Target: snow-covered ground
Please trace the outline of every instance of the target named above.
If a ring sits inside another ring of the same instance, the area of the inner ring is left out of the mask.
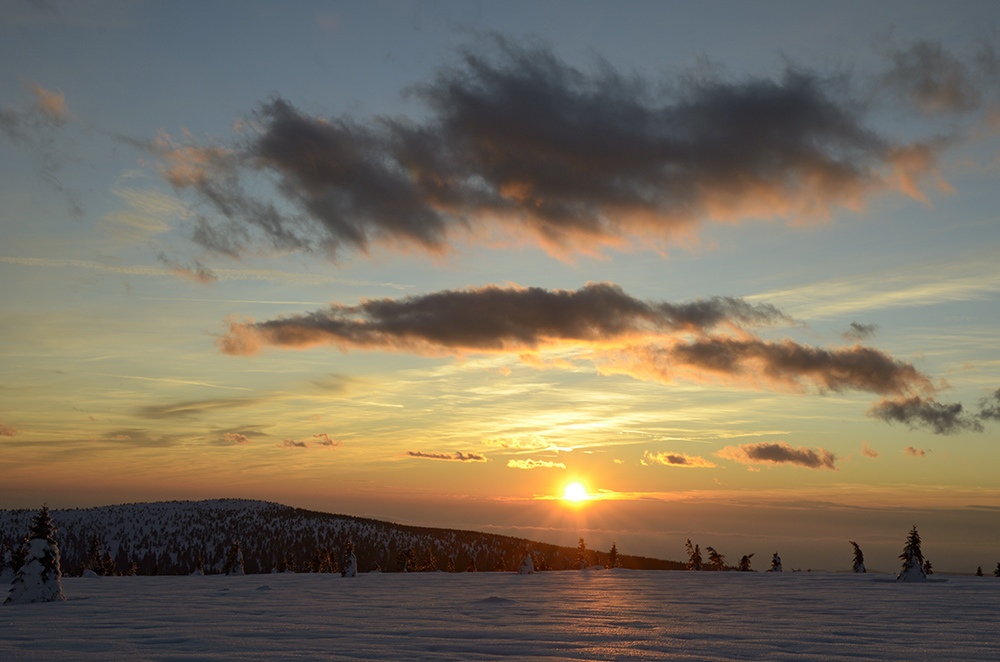
[[[327,574],[250,575],[246,576],[69,578],[62,581],[67,602],[0,607],[0,659],[4,661],[215,660],[626,660],[899,660],[1000,661],[1000,578],[932,576],[930,583],[896,583],[892,575],[805,573],[711,573],[615,570],[535,573],[363,574],[353,579]]]

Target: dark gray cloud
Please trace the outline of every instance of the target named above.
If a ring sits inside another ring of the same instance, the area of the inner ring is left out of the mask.
[[[291,439],[285,439],[279,447],[285,448],[300,449],[304,449],[308,448],[307,442],[302,441],[298,441]]]
[[[851,322],[848,330],[841,335],[848,341],[859,341],[873,337],[878,328],[878,324],[864,324],[856,322]]]
[[[995,420],[1000,421],[1000,389],[981,399],[979,404],[980,408],[977,415],[980,419],[987,420]]]
[[[795,448],[784,442],[771,443],[761,442],[727,447],[716,453],[717,456],[747,464],[791,464],[808,468],[817,469],[824,468],[836,470],[836,456],[831,452],[822,448],[815,450],[802,447]]]
[[[397,117],[312,117],[279,96],[258,108],[242,141],[230,146],[181,144],[162,137],[151,144],[164,161],[164,176],[177,187],[191,189],[215,213],[200,217],[193,237],[205,247],[237,255],[253,243],[332,255],[344,249],[365,251],[375,244],[442,252],[457,238],[482,235],[535,242],[554,252],[589,251],[636,240],[660,243],[692,232],[700,222],[764,218],[826,217],[836,206],[855,206],[869,196],[897,187],[914,194],[914,179],[932,170],[938,142],[902,144],[867,127],[864,104],[854,102],[839,76],[823,76],[791,67],[779,78],[651,80],[603,65],[584,72],[561,61],[550,50],[493,37],[487,46],[462,52],[458,61],[409,91],[430,111],[423,123]],[[275,181],[280,200],[255,197],[246,181],[262,174]]]
[[[892,46],[887,53],[892,67],[877,80],[884,93],[906,100],[926,115],[937,115],[966,112],[981,108],[989,93],[994,95],[1000,69],[991,41],[980,40],[969,57],[962,58],[947,49],[939,42],[927,40],[915,40],[904,47]]]
[[[427,459],[448,460],[466,462],[487,462],[487,457],[473,452],[467,453],[458,452],[454,453],[429,453],[418,451],[407,451],[405,455],[410,457]]]
[[[428,348],[434,352],[465,351],[495,351],[534,348],[547,342],[613,340],[647,334],[669,334],[707,331],[723,325],[739,326],[790,322],[780,310],[767,304],[750,304],[739,298],[719,297],[685,303],[649,302],[629,296],[618,286],[607,283],[590,283],[576,291],[491,285],[479,288],[451,290],[400,299],[371,299],[353,307],[339,304],[313,313],[255,323],[230,321],[230,329],[220,344],[227,354],[253,354],[263,345],[294,347],[326,344],[349,348],[415,349]]]
[[[972,414],[966,411],[961,403],[946,404],[937,402],[932,399],[914,395],[915,396],[895,399],[884,399],[874,405],[869,411],[870,416],[890,423],[895,422],[904,423],[912,429],[927,427],[935,434],[950,435],[966,430],[981,432],[983,427],[980,421]]]

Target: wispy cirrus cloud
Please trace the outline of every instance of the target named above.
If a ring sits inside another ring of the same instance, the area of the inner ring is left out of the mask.
[[[691,456],[683,453],[675,452],[665,452],[653,453],[649,451],[645,451],[643,457],[640,461],[642,465],[647,466],[658,464],[667,466],[689,468],[711,468],[716,466],[714,463],[699,456]]]
[[[543,468],[553,468],[566,469],[565,463],[542,460],[528,459],[518,460],[512,459],[507,462],[507,467],[511,468],[527,470]]]
[[[461,452],[449,453],[424,452],[420,451],[407,451],[404,455],[408,457],[427,459],[467,462],[486,462],[487,458],[480,454],[472,452],[466,453]]]
[[[0,108],[0,134],[4,134],[13,142],[31,144],[40,136],[45,136],[53,129],[63,126],[71,116],[66,103],[64,94],[59,91],[51,91],[36,83],[29,83],[24,86],[34,96],[34,103],[20,109]]]
[[[200,216],[192,236],[203,246],[234,256],[260,245],[334,255],[345,250],[367,251],[376,245],[441,253],[454,242],[498,237],[537,244],[554,253],[593,252],[605,246],[663,243],[694,235],[702,223],[763,219],[827,218],[836,207],[859,208],[871,197],[895,190],[922,199],[921,180],[935,174],[937,157],[950,143],[936,135],[906,143],[871,127],[868,105],[858,102],[845,73],[818,74],[790,64],[782,76],[728,79],[703,75],[654,80],[605,63],[586,71],[561,61],[552,51],[495,36],[459,53],[455,64],[441,67],[432,78],[411,87],[408,94],[424,103],[428,112],[423,122],[393,116],[313,118],[280,96],[262,105],[232,144],[161,135],[147,145],[161,160],[163,177],[178,189],[192,191],[214,214]],[[889,54],[892,64],[882,88],[926,111],[932,99],[945,99],[952,76],[935,76],[930,85],[914,80],[925,61],[945,62],[945,51],[926,57],[918,47]],[[962,84],[941,109],[955,110],[974,105],[971,88]],[[278,182],[273,198],[253,194],[248,182],[262,174]]]
[[[795,448],[784,442],[769,443],[763,442],[734,446],[727,446],[714,454],[718,457],[749,465],[764,464],[790,464],[812,469],[824,469],[836,470],[836,456],[828,450],[821,448],[815,450],[802,447]]]

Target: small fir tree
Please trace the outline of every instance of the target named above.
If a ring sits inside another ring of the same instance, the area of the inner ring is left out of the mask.
[[[438,560],[431,549],[428,549],[420,562],[418,569],[419,572],[436,572],[438,569]]]
[[[754,555],[752,552],[751,554],[742,556],[739,563],[739,571],[744,572],[748,572],[752,571],[751,566],[751,560]]]
[[[996,577],[1000,578],[1000,562],[998,562],[996,568],[993,573],[993,576]]]
[[[921,540],[915,524],[909,534],[902,553],[898,557],[902,562],[902,567],[900,572],[897,576],[897,581],[926,581],[926,574],[923,567],[924,559],[921,549]]]
[[[341,571],[342,577],[357,577],[357,562],[352,541],[349,538],[344,545],[343,562]]]
[[[13,556],[12,551],[6,543],[0,543],[0,585],[8,585],[13,581],[15,574],[15,570],[13,567]]]
[[[772,561],[771,566],[766,572],[783,572],[781,559],[777,552],[775,552],[772,557]]]
[[[241,576],[245,574],[244,569],[244,563],[243,554],[241,548],[240,542],[237,538],[233,543],[228,553],[226,562],[223,571],[226,576]]]
[[[518,574],[523,575],[534,574],[535,570],[531,554],[528,552],[523,558],[518,569]]]
[[[864,563],[864,556],[862,551],[857,543],[853,541],[849,541],[852,546],[853,546],[854,550],[853,564],[852,569],[854,573],[866,573],[866,569]]]
[[[457,572],[455,564],[453,559],[450,556],[446,561],[446,573],[453,573]]]
[[[88,540],[88,545],[87,560],[85,565],[85,569],[90,571],[99,576],[103,576],[104,572],[102,557],[102,545],[99,537],[95,532]]]
[[[930,561],[925,559],[924,563],[923,568],[925,575],[929,576],[933,574],[932,565]]]
[[[118,573],[117,565],[109,550],[106,549],[101,559],[101,566],[102,572],[100,573],[104,576],[116,576]]]
[[[702,556],[698,545],[692,545],[691,539],[687,539],[685,547],[688,555],[687,569],[690,570],[698,571],[702,570]]]
[[[195,560],[195,568],[190,575],[194,576],[205,576],[204,564],[202,556],[198,555]]]
[[[46,504],[33,518],[25,561],[17,571],[4,604],[19,604],[57,601],[66,599],[61,587],[60,553],[54,537],[55,530]]]
[[[587,550],[585,540],[581,537],[579,540],[573,565],[573,569],[584,569],[589,565],[587,555]]]
[[[397,566],[400,572],[406,573],[415,571],[415,566],[414,551],[411,547],[398,553],[397,557]]]
[[[138,576],[138,563],[133,559],[128,562],[125,572],[125,576]]]
[[[473,559],[470,559],[469,563],[466,568],[466,572],[478,572],[476,564],[474,557]]]
[[[709,563],[712,570],[721,571],[725,569],[724,561],[725,557],[712,547],[710,546],[705,549],[709,552]]]
[[[497,572],[507,572],[507,566],[505,558],[501,555],[495,563],[493,570]]]
[[[609,552],[608,559],[606,567],[609,569],[620,568],[621,566],[621,562],[615,541],[612,546]]]
[[[981,566],[978,566],[976,571],[975,576],[980,577],[984,576]]]

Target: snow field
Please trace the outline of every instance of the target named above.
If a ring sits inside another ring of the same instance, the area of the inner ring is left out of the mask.
[[[936,577],[922,584],[895,583],[893,575],[834,573],[733,573],[612,570],[603,572],[483,573],[362,574],[352,579],[329,574],[248,575],[244,576],[63,578],[64,602],[0,607],[0,659],[6,662],[60,660],[98,661],[153,660],[165,662],[229,660],[736,660],[801,661],[920,660],[993,661],[1000,659],[1000,580],[990,577]]]

